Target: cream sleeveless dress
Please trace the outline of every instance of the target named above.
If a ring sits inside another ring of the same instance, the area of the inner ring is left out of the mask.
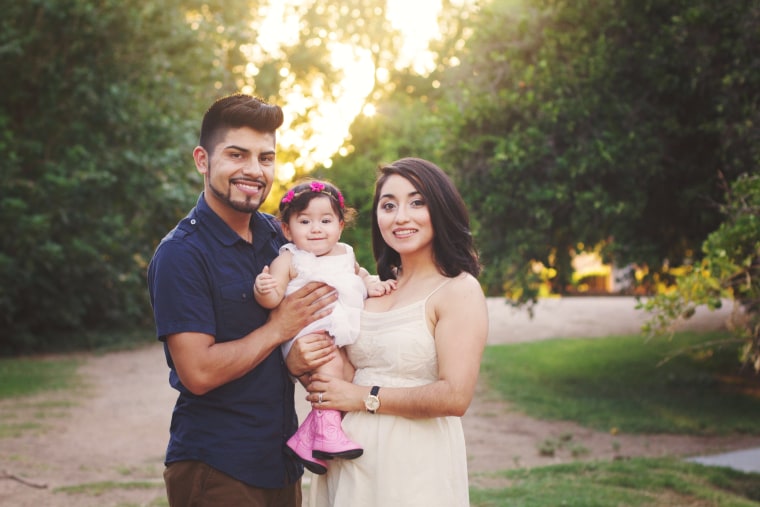
[[[296,278],[292,279],[286,288],[286,296],[312,281],[325,282],[334,288],[339,295],[331,314],[310,324],[304,328],[292,339],[281,346],[283,357],[287,356],[294,340],[306,334],[320,330],[326,330],[334,339],[336,345],[343,346],[354,342],[358,336],[360,316],[367,293],[364,283],[355,271],[355,255],[352,247],[344,243],[338,243],[345,248],[346,253],[339,255],[316,256],[312,253],[299,249],[291,242],[280,247],[280,254],[286,249],[292,253],[292,264],[297,273]]]
[[[326,475],[312,477],[310,507],[462,507],[469,506],[467,460],[461,419],[454,416],[422,419],[412,419],[379,413],[349,412],[343,420],[343,429],[351,439],[363,446],[364,454],[355,460],[331,460]],[[426,302],[443,284],[424,299],[410,305],[383,312],[362,311],[359,337],[355,343],[346,347],[350,360],[356,368],[354,383],[365,386],[380,385],[379,396],[382,402],[382,387],[405,387],[425,385],[438,380],[438,367],[434,338],[428,330],[426,315]]]

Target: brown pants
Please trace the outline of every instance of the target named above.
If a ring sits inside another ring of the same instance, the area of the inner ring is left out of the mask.
[[[202,462],[194,461],[182,461],[169,464],[165,469],[164,478],[170,507],[225,507],[229,506],[242,507],[301,507],[302,503],[301,482],[279,489],[256,488],[241,482],[217,470]]]

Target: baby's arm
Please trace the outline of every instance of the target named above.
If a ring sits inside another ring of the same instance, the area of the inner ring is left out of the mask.
[[[369,297],[378,297],[392,292],[396,287],[396,280],[389,279],[385,281],[381,281],[378,276],[369,274],[369,273],[365,268],[360,267],[357,262],[356,267],[357,274],[363,279]]]
[[[257,302],[262,306],[269,309],[275,308],[281,302],[285,295],[286,288],[291,278],[290,273],[292,255],[288,250],[281,254],[272,262],[270,266],[264,268],[260,274],[256,277],[254,285],[254,295]]]

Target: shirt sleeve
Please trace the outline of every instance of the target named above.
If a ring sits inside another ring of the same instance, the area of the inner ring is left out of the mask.
[[[153,308],[157,335],[160,340],[164,341],[168,335],[184,332],[195,332],[208,334],[214,336],[216,332],[216,323],[213,298],[213,284],[209,277],[204,255],[182,241],[167,241],[158,248],[151,263],[149,271],[149,286]]]

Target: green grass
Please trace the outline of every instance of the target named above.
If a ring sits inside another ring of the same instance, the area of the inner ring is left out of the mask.
[[[658,367],[659,362],[674,351],[712,341],[723,335],[712,333],[679,333],[672,340],[662,339],[646,341],[640,336],[621,336],[589,339],[564,339],[486,347],[483,360],[482,372],[488,384],[517,409],[533,417],[550,420],[570,420],[591,428],[604,431],[617,430],[630,433],[668,433],[698,435],[719,435],[735,433],[760,434],[760,377],[752,375],[740,376],[737,349],[727,348],[676,357]]]
[[[505,482],[506,486],[492,489],[471,488],[471,506],[476,507],[535,507],[558,506],[581,507],[639,506],[656,507],[660,506],[725,507],[760,507],[760,474],[747,474],[724,468],[706,467],[671,459],[648,459],[640,458],[628,461],[601,463],[576,463],[523,470],[515,470],[491,474]]]
[[[101,496],[107,493],[117,490],[151,490],[156,489],[163,493],[165,487],[163,482],[149,481],[136,481],[126,482],[103,481],[56,488],[54,492],[61,492],[71,494],[82,494],[92,496]]]
[[[48,391],[69,389],[75,385],[77,381],[76,371],[82,361],[73,358],[43,359],[21,358],[1,358],[0,363],[0,399],[21,397]]]

